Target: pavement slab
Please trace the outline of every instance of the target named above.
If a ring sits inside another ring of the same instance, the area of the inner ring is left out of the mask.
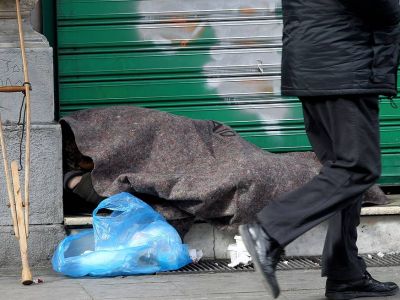
[[[220,300],[230,299],[237,300],[272,300],[273,298],[266,293],[262,281],[255,272],[220,273],[194,274],[180,274],[145,276],[136,276],[109,278],[83,278],[73,279],[55,273],[46,267],[45,269],[33,269],[34,279],[41,278],[45,282],[41,284],[36,284],[27,287],[20,284],[19,270],[0,269],[0,300],[62,300],[66,299],[77,300],[123,299],[160,300],[207,300],[211,299]],[[320,277],[320,270],[294,270],[292,271],[279,271],[278,276],[282,292],[279,300],[325,300],[324,291],[325,279]],[[369,268],[370,273],[379,280],[400,282],[400,267]],[[369,298],[372,299],[381,300],[385,299],[400,300],[400,294],[392,297]]]

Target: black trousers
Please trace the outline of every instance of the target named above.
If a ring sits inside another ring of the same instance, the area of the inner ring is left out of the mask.
[[[257,215],[262,226],[270,236],[277,240],[280,245],[284,247],[301,235],[320,223],[329,219],[329,225],[323,253],[323,266],[322,275],[334,280],[353,280],[361,278],[366,268],[364,261],[358,256],[357,239],[357,227],[360,222],[361,201],[363,193],[376,182],[380,175],[381,170],[380,157],[378,96],[364,95],[357,96],[313,97],[299,98],[302,102],[306,129],[307,134],[314,151],[323,165],[320,173],[304,186],[272,202]]]

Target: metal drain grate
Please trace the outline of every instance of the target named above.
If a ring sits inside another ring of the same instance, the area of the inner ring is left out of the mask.
[[[158,274],[169,274],[192,273],[219,273],[240,272],[245,272],[254,271],[254,268],[252,264],[247,266],[239,266],[232,268],[227,265],[231,262],[228,260],[204,260],[197,263],[193,263],[186,266],[176,271],[162,272]]]
[[[228,260],[204,260],[197,263],[190,264],[176,271],[164,272],[158,274],[171,274],[204,273],[218,273],[241,272],[255,271],[253,265],[232,267],[227,266],[231,262]],[[318,269],[321,269],[321,256],[317,257],[284,257],[279,263],[277,269],[280,270]],[[398,254],[387,254],[382,257],[375,255],[361,255],[364,259],[368,267],[377,267],[400,266],[400,253]]]
[[[287,270],[306,269],[319,269],[321,266],[321,257],[284,257],[278,264],[277,269],[280,270]]]
[[[378,255],[361,255],[364,259],[368,267],[379,267],[396,266],[400,266],[400,253],[396,253],[398,254],[385,254],[385,255],[381,257]]]

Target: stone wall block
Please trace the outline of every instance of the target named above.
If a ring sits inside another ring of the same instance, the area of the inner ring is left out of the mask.
[[[39,226],[30,226],[30,236],[28,240],[28,250],[29,260],[31,267],[40,266],[48,266],[49,264],[55,249],[58,244],[65,236],[64,226],[60,225],[39,225]],[[17,268],[21,265],[21,260],[18,240],[15,238],[12,226],[0,226],[0,268],[10,267]],[[34,269],[33,270],[33,276],[35,276]]]
[[[62,193],[62,162],[61,129],[59,125],[54,124],[52,125],[33,125],[31,133],[31,165],[30,188],[30,224],[61,224],[63,220]],[[11,217],[10,210],[7,206],[8,200],[4,170],[3,160],[1,157],[0,162],[0,225],[11,225],[12,221]],[[19,160],[19,142],[20,132],[17,132],[17,126],[5,126],[5,137],[8,148],[9,161],[14,160]],[[20,175],[21,186],[24,182],[24,170]],[[23,149],[23,162],[24,160],[24,147]]]
[[[27,57],[29,74],[29,78],[32,85],[31,100],[31,122],[34,123],[54,122],[54,103],[53,68],[53,53],[51,48],[27,48]],[[0,48],[0,86],[22,85],[24,81],[21,55],[19,48]],[[0,93],[0,111],[3,122],[17,122],[23,97],[23,93]]]

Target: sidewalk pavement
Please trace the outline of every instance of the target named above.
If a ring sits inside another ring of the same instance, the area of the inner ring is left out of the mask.
[[[124,299],[159,300],[163,299],[180,300],[226,299],[245,300],[271,300],[272,298],[266,293],[262,283],[255,272],[228,273],[201,274],[138,276],[94,279],[90,278],[74,279],[61,276],[48,269],[33,269],[34,279],[41,278],[45,283],[28,286],[22,286],[19,282],[19,271],[5,270],[0,269],[0,299],[15,300],[35,299],[46,300],[59,300],[70,299],[74,300],[99,299]],[[278,276],[282,291],[280,299],[285,300],[323,300],[325,279],[321,278],[319,270],[295,270],[291,271],[279,271]],[[400,267],[369,268],[370,273],[379,280],[400,282]],[[387,299],[400,299],[400,295],[391,297],[369,298],[378,300]]]

